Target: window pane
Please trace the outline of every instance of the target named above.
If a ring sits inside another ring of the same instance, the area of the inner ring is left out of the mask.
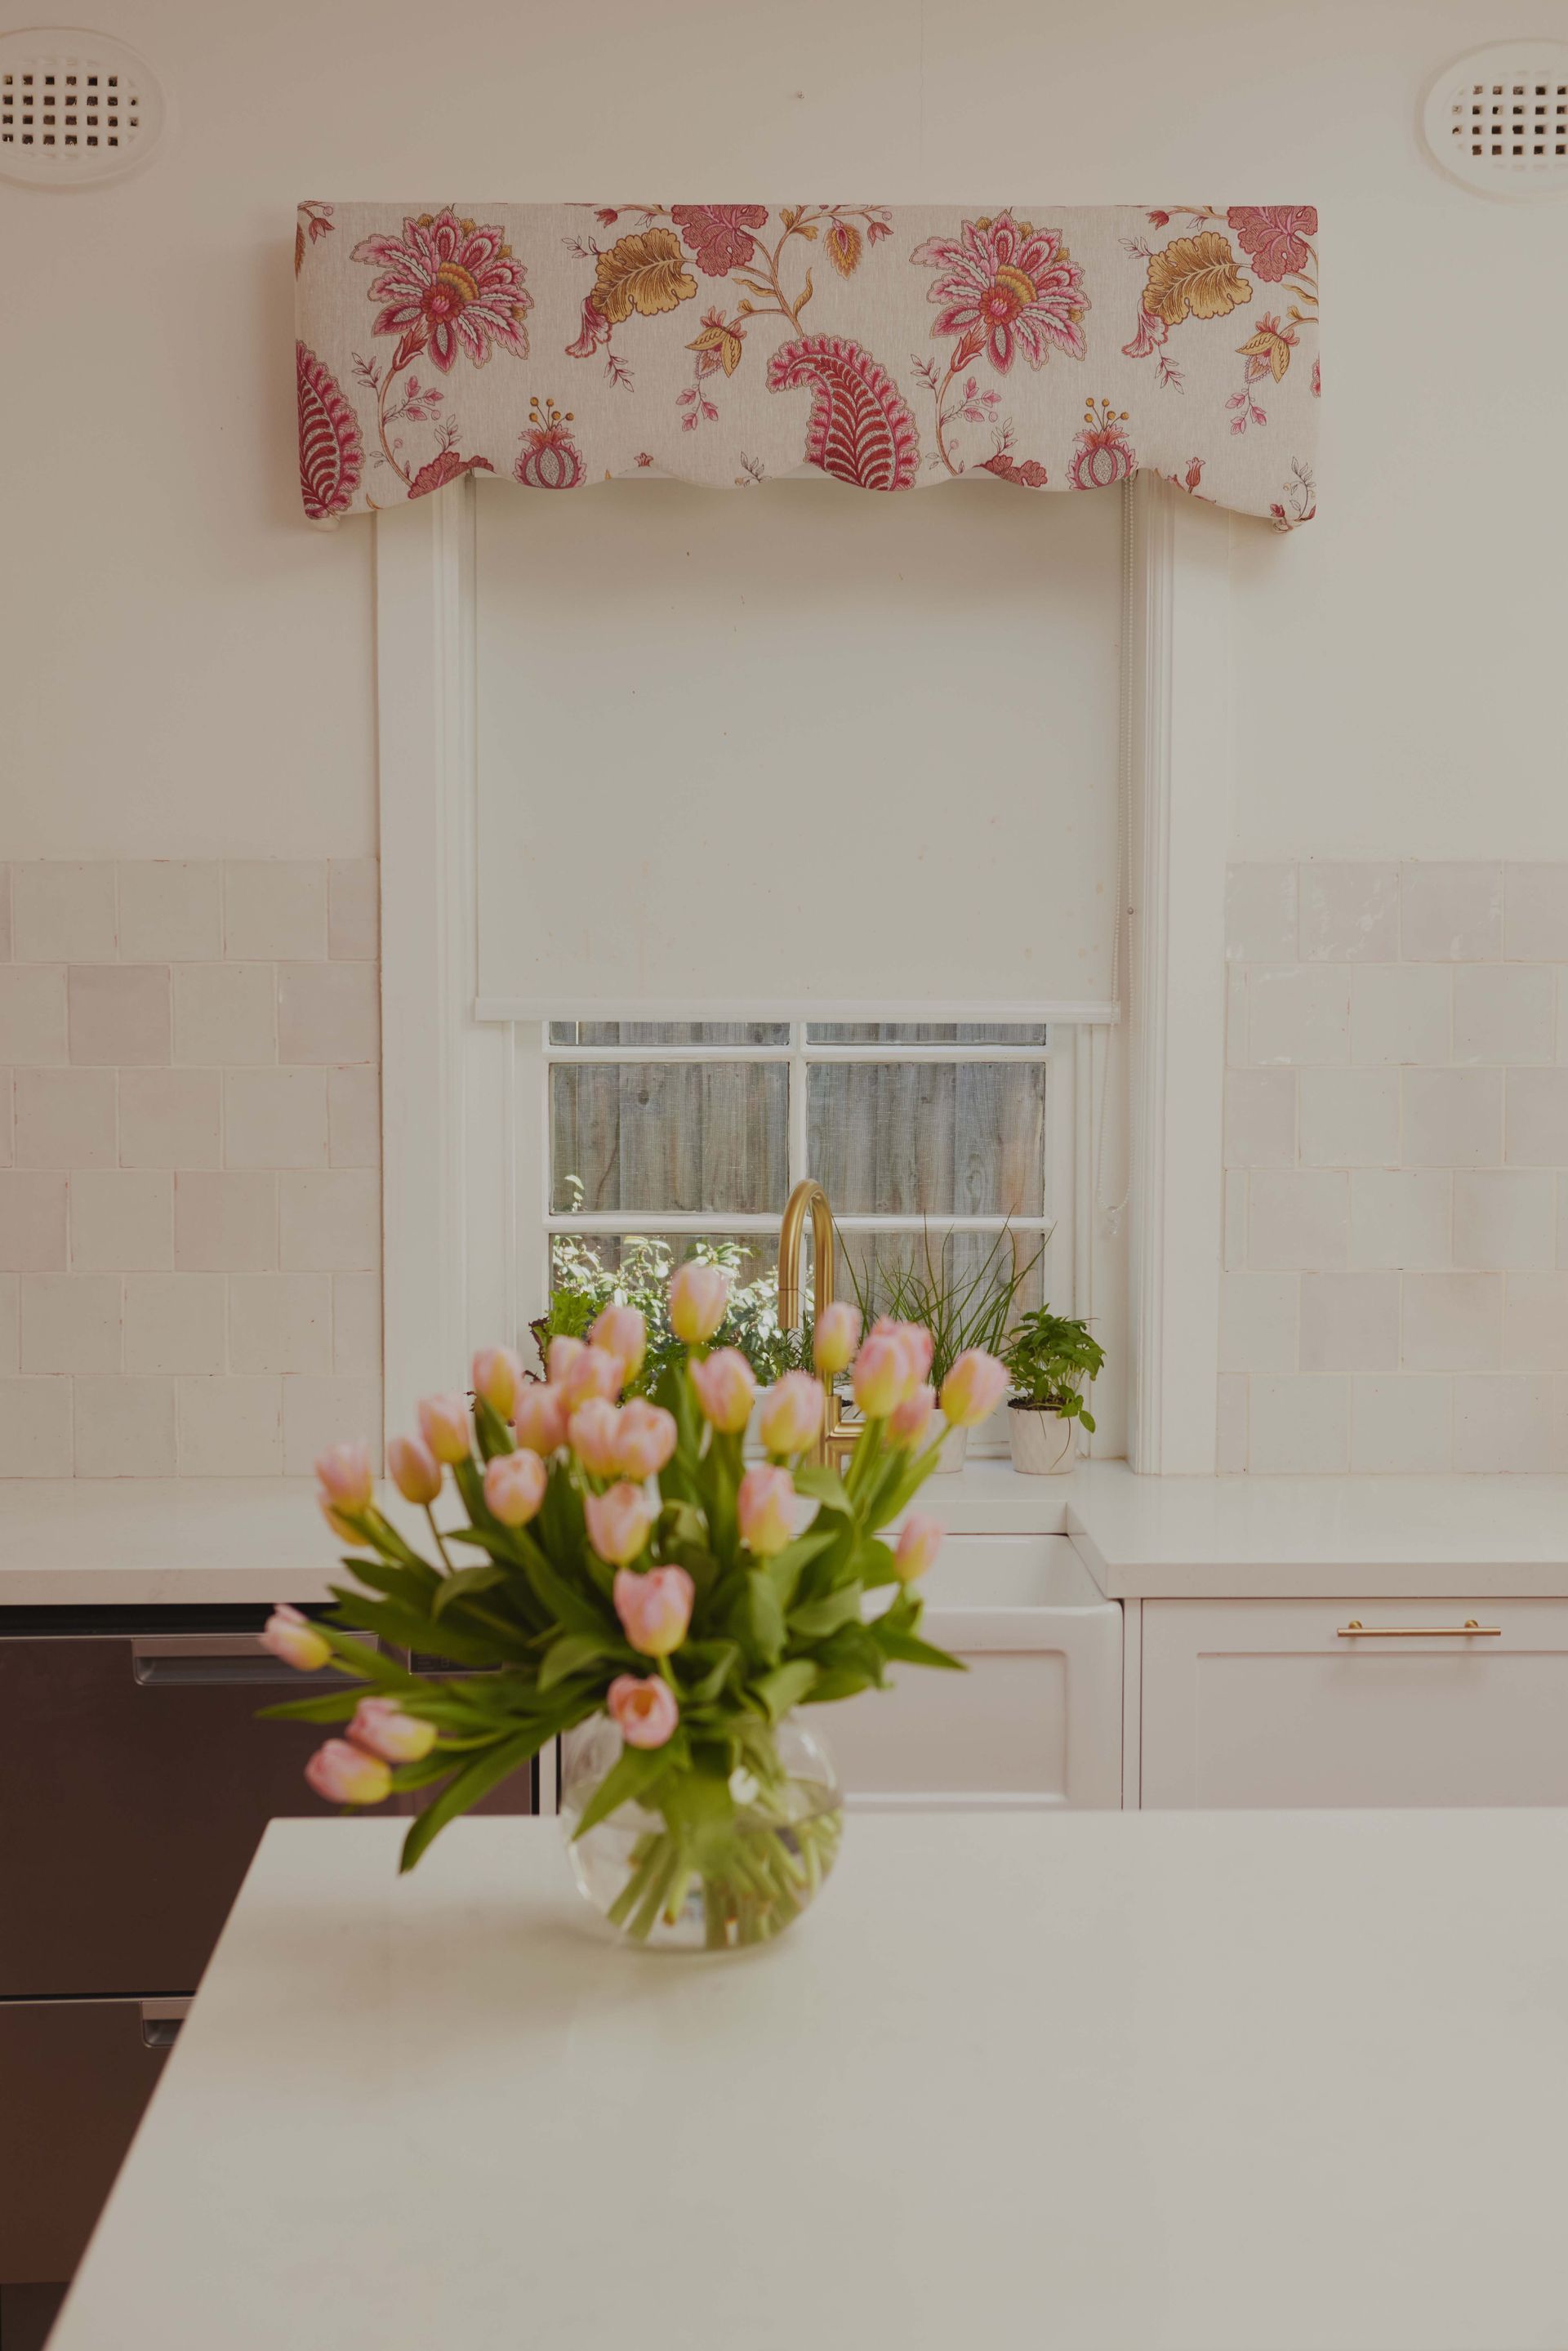
[[[592,1211],[781,1212],[786,1196],[788,1071],[785,1063],[648,1063],[557,1064],[551,1071],[551,1206],[557,1212],[580,1207]]]
[[[724,1263],[731,1277],[729,1310],[721,1335],[744,1348],[759,1378],[768,1382],[806,1361],[800,1338],[780,1338],[777,1317],[777,1243],[772,1235],[661,1235],[655,1231],[637,1236],[555,1235],[551,1241],[551,1325],[575,1334],[586,1329],[601,1306],[617,1295],[638,1306],[647,1318],[652,1345],[640,1386],[655,1384],[661,1362],[667,1361],[674,1346],[666,1321],[665,1298],[671,1271],[686,1255],[697,1252]],[[537,1326],[521,1343],[529,1364],[543,1332]]]
[[[657,1047],[665,1045],[748,1046],[788,1046],[789,1040],[789,1023],[683,1023],[556,1021],[549,1024],[550,1045]]]
[[[1047,1041],[1047,1024],[823,1024],[809,1023],[806,1035],[810,1044],[894,1043],[999,1044],[1012,1046],[1044,1046]]]
[[[809,1069],[810,1165],[837,1212],[851,1213],[1038,1216],[1044,1213],[1045,1064],[1040,1063],[817,1063]]]
[[[939,1290],[948,1294],[949,1353],[967,1344],[996,1347],[1019,1312],[1042,1302],[1042,1234],[957,1233],[918,1235],[840,1231],[842,1264],[838,1285],[840,1295],[860,1301],[869,1315],[902,1310],[917,1319],[936,1323],[944,1315],[928,1308],[925,1296]],[[1001,1292],[1016,1270],[1023,1278],[1010,1308]]]

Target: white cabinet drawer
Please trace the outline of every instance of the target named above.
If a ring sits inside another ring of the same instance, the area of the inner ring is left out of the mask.
[[[1103,1599],[1064,1536],[950,1536],[928,1583],[923,1635],[965,1660],[963,1676],[915,1667],[894,1674],[891,1688],[824,1711],[823,1726],[853,1805],[1117,1807],[1121,1802],[1122,1611]]]
[[[1142,1609],[1142,1803],[1147,1807],[1444,1806],[1568,1803],[1568,1600],[1403,1599],[1380,1601],[1150,1601]]]

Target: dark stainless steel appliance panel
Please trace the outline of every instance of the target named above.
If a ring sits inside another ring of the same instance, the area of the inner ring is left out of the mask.
[[[5,2285],[63,2281],[70,2278],[168,2054],[170,2017],[149,2016],[137,2000],[0,2002],[0,2279]]]

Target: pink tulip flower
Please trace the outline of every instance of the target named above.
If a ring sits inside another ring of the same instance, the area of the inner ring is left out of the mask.
[[[1004,1364],[984,1350],[969,1349],[958,1355],[941,1387],[939,1402],[949,1427],[977,1426],[1002,1401],[1009,1383]]]
[[[515,1406],[514,1427],[518,1445],[540,1456],[549,1456],[564,1444],[568,1416],[559,1392],[554,1386],[532,1380],[520,1387]]]
[[[277,1605],[257,1637],[263,1647],[298,1671],[317,1671],[326,1665],[332,1654],[329,1643],[299,1610],[287,1603]]]
[[[471,1372],[471,1384],[476,1395],[484,1399],[503,1421],[510,1421],[524,1373],[519,1356],[507,1346],[482,1349],[474,1355]]]
[[[329,1447],[316,1461],[315,1469],[323,1499],[338,1510],[347,1513],[361,1513],[372,1502],[373,1482],[369,1449],[363,1443],[339,1443]]]
[[[549,1475],[541,1457],[529,1450],[524,1449],[494,1458],[486,1466],[483,1479],[486,1501],[493,1516],[504,1526],[519,1529],[534,1518],[543,1503]]]
[[[915,1366],[919,1377],[923,1382],[929,1373],[934,1353],[933,1336],[928,1328],[921,1324],[882,1317],[873,1325],[872,1337],[894,1337],[905,1346]]]
[[[935,1519],[925,1515],[913,1514],[906,1518],[894,1553],[894,1571],[902,1583],[911,1583],[924,1576],[933,1564],[943,1540],[944,1530]]]
[[[902,1449],[914,1450],[919,1447],[926,1436],[929,1423],[936,1403],[936,1391],[928,1384],[920,1387],[895,1407],[888,1418],[887,1434],[890,1442]]]
[[[596,1345],[590,1345],[569,1360],[556,1383],[568,1415],[591,1397],[612,1401],[618,1396],[625,1377],[621,1359]]]
[[[422,1439],[399,1436],[389,1440],[387,1450],[387,1467],[400,1493],[411,1503],[426,1506],[438,1497],[443,1484],[443,1468]]]
[[[675,1336],[687,1345],[701,1344],[712,1338],[723,1322],[728,1304],[729,1279],[720,1268],[707,1261],[692,1259],[682,1263],[672,1279],[669,1294],[669,1319]]]
[[[584,1349],[587,1343],[580,1338],[559,1333],[549,1341],[546,1353],[547,1377],[552,1383],[559,1383],[568,1366]]]
[[[435,1395],[421,1400],[416,1410],[423,1441],[438,1461],[453,1465],[470,1457],[468,1410],[465,1398],[461,1394]]]
[[[867,1420],[883,1420],[920,1385],[920,1374],[909,1350],[902,1339],[887,1333],[867,1337],[855,1360],[852,1384],[856,1403]]]
[[[740,1482],[737,1499],[737,1519],[742,1538],[752,1552],[761,1558],[779,1552],[793,1540],[796,1492],[791,1474],[786,1468],[756,1465],[747,1470]]]
[[[679,1710],[677,1700],[668,1686],[655,1676],[645,1679],[629,1674],[612,1679],[607,1694],[607,1708],[628,1746],[653,1750],[666,1744],[678,1725]]]
[[[391,1769],[386,1761],[343,1739],[329,1739],[306,1763],[305,1775],[312,1790],[326,1801],[341,1804],[371,1805],[382,1802],[391,1792]]]
[[[820,1381],[810,1374],[801,1370],[788,1373],[762,1397],[758,1426],[763,1447],[772,1456],[800,1455],[812,1446],[822,1432],[825,1398]]]
[[[341,1514],[323,1497],[318,1497],[321,1513],[330,1531],[341,1541],[354,1548],[371,1548],[369,1541],[354,1523]]]
[[[595,1553],[608,1564],[622,1568],[639,1557],[645,1548],[657,1510],[640,1487],[622,1481],[601,1495],[586,1495],[584,1500],[587,1531]]]
[[[660,1658],[679,1647],[689,1625],[695,1597],[694,1581],[685,1569],[677,1566],[658,1567],[640,1573],[623,1566],[617,1572],[612,1587],[613,1604],[630,1645],[641,1654]]]
[[[834,1377],[848,1368],[859,1342],[862,1318],[857,1308],[846,1302],[835,1301],[825,1307],[816,1320],[813,1339],[813,1359],[818,1372],[825,1377]]]
[[[619,1450],[615,1468],[621,1476],[638,1482],[661,1472],[675,1451],[679,1430],[672,1413],[642,1398],[634,1398],[621,1410],[619,1428]]]
[[[591,1395],[572,1412],[568,1427],[569,1443],[584,1468],[593,1475],[608,1478],[617,1474],[622,1410],[602,1397]]]
[[[646,1325],[641,1311],[628,1305],[612,1304],[604,1308],[590,1329],[590,1342],[616,1357],[622,1364],[624,1380],[635,1378],[646,1354]]]
[[[756,1393],[756,1379],[747,1360],[737,1349],[723,1348],[690,1364],[690,1374],[701,1411],[716,1430],[727,1434],[739,1434],[747,1427]]]
[[[361,1700],[348,1729],[348,1738],[359,1748],[392,1765],[422,1761],[434,1747],[437,1736],[435,1726],[406,1713],[393,1698],[383,1697],[368,1697]]]

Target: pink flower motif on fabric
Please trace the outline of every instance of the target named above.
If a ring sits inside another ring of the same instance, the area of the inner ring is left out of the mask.
[[[756,246],[750,232],[760,229],[768,220],[767,207],[753,204],[711,206],[674,205],[668,215],[705,276],[722,277],[751,262]]]
[[[960,239],[930,238],[913,250],[912,262],[939,270],[927,298],[941,307],[931,333],[960,337],[960,349],[951,361],[955,368],[983,350],[999,373],[1009,371],[1019,351],[1033,368],[1043,366],[1053,347],[1082,360],[1086,350],[1082,320],[1091,305],[1082,273],[1055,231],[1037,229],[1005,214],[963,223]]]
[[[1307,206],[1231,206],[1227,213],[1227,223],[1246,253],[1259,278],[1276,283],[1306,267],[1312,254],[1307,240],[1315,236],[1319,226],[1316,207]]]
[[[375,235],[353,247],[353,259],[382,269],[369,289],[371,298],[384,303],[371,331],[401,338],[394,371],[423,349],[442,371],[450,371],[460,353],[482,366],[497,345],[521,358],[528,354],[528,341],[523,321],[534,300],[525,287],[525,269],[504,240],[502,229],[459,219],[450,211],[404,220],[402,238]]]
[[[361,476],[363,463],[362,441],[353,411],[329,371],[302,342],[297,342],[297,366],[300,487],[306,515],[317,521],[347,511]]]

